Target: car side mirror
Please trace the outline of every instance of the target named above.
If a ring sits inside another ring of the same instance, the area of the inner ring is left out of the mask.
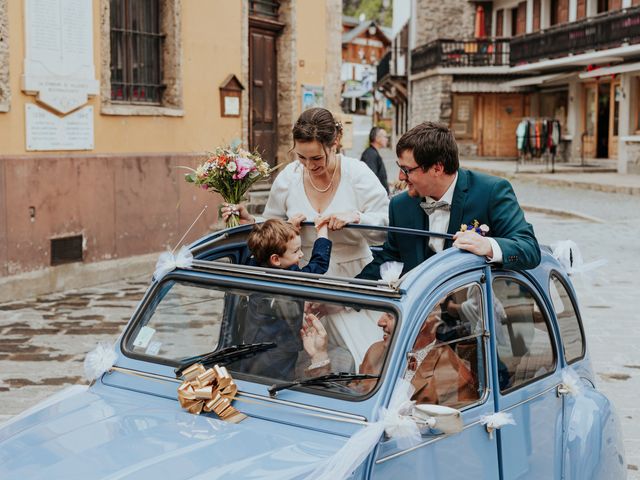
[[[414,406],[411,415],[418,425],[422,435],[431,434],[453,434],[462,431],[463,427],[463,423],[460,411],[453,408],[439,405],[425,404],[419,404]]]

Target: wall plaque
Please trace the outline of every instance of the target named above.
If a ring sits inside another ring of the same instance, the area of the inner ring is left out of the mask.
[[[26,104],[26,150],[31,151],[66,150],[90,150],[94,148],[93,107],[89,105],[63,117],[60,117],[34,104]]]
[[[26,93],[37,94],[38,101],[63,114],[73,111],[86,103],[88,95],[99,94],[99,83],[95,78],[93,59],[93,6],[91,0],[25,0],[25,32],[26,44],[24,64],[24,72],[22,77],[23,89]]]

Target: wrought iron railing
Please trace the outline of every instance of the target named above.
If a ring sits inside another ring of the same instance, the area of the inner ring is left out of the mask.
[[[407,50],[406,48],[394,48],[387,52],[377,66],[377,79],[379,81],[388,75],[395,76],[406,76]]]
[[[463,40],[439,39],[412,50],[411,56],[411,73],[415,74],[436,67],[469,67],[492,66],[504,66],[509,65],[509,58],[510,46],[509,39],[483,39]]]
[[[511,65],[516,65],[534,62],[544,59],[550,59],[583,53],[590,50],[600,50],[619,46],[625,43],[631,44],[640,43],[640,6],[603,14],[540,31],[511,39]]]

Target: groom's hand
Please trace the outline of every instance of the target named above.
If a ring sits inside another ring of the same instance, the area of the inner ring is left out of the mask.
[[[480,256],[484,256],[490,259],[493,258],[494,253],[493,250],[492,245],[488,238],[479,234],[471,230],[466,232],[459,231],[453,236],[454,241],[453,246],[463,250],[465,250]]]

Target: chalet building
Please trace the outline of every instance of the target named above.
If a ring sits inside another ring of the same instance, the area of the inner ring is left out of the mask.
[[[288,161],[293,123],[304,107],[320,104],[335,111],[340,108],[341,8],[340,0],[245,0],[221,2],[206,0],[0,0],[0,290],[4,277],[31,273],[48,277],[51,285],[64,285],[79,265],[118,259],[173,248],[207,203],[209,207],[187,236],[186,243],[215,228],[220,198],[185,183],[183,167],[199,164],[205,152],[238,139],[259,152],[273,165]]]
[[[341,70],[342,94],[342,110],[346,113],[373,115],[374,101],[373,88],[376,81],[376,67],[384,56],[391,43],[390,36],[390,30],[379,25],[374,21],[368,20],[360,21],[351,17],[343,16],[342,51],[342,66]]]
[[[618,172],[640,173],[640,0],[496,0],[492,2],[413,0],[408,25],[409,66],[406,78],[409,101],[408,125],[412,126],[424,120],[441,121],[451,126],[459,142],[462,154],[494,157],[515,157],[519,154],[516,143],[516,127],[523,120],[555,119],[562,125],[559,152],[564,160],[577,161],[598,158],[616,160]],[[379,84],[383,91],[390,92],[390,84]],[[402,79],[394,79],[395,84],[402,84]]]

